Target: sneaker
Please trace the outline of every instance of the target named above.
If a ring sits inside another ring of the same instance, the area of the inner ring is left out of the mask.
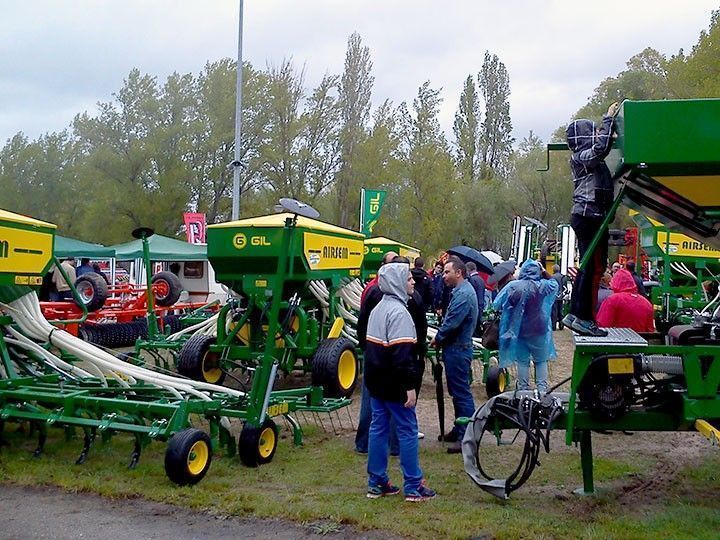
[[[359,448],[356,447],[354,450],[355,453],[361,455],[366,455],[368,454],[368,450]]]
[[[572,328],[572,324],[574,323],[577,318],[575,315],[568,313],[562,320],[560,324],[563,326],[566,326]]]
[[[368,487],[367,498],[372,499],[377,499],[381,497],[388,496],[396,495],[400,492],[400,488],[391,484],[392,483],[388,482],[383,485],[379,485]]]
[[[425,438],[425,434],[422,432],[418,431],[417,439],[418,438],[420,440]]]
[[[582,335],[596,337],[604,337],[608,335],[608,331],[598,327],[594,321],[583,320],[575,317],[571,324],[569,325],[572,330]]]
[[[405,494],[405,501],[410,502],[421,502],[427,500],[432,499],[436,497],[436,492],[425,485],[424,480],[421,484],[418,489]]]

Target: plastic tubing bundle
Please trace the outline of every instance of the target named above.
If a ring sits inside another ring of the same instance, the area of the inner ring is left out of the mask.
[[[39,342],[47,342],[59,349],[72,354],[83,362],[82,370],[86,373],[92,372],[103,375],[102,379],[111,378],[126,387],[138,381],[146,382],[167,390],[179,399],[185,399],[191,395],[204,400],[212,400],[208,392],[216,392],[240,398],[244,393],[233,389],[165,374],[124,362],[111,354],[64,331],[51,325],[42,315],[37,295],[32,292],[12,302],[0,306],[15,321],[23,335]],[[59,367],[70,365],[57,358],[43,356]],[[24,341],[13,334],[19,342]]]

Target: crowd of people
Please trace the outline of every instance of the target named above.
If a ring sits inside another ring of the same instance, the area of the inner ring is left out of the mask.
[[[368,497],[373,498],[400,493],[387,474],[388,454],[399,455],[404,478],[403,490],[407,501],[422,501],[437,496],[425,483],[418,459],[418,438],[424,437],[418,430],[415,408],[423,374],[428,311],[437,315],[440,327],[428,346],[440,349],[447,376],[447,388],[452,399],[456,418],[473,416],[475,406],[469,386],[474,338],[483,335],[483,314],[487,306],[500,315],[496,341],[500,368],[517,367],[517,390],[531,390],[531,366],[534,370],[537,392],[549,391],[548,362],[557,357],[552,332],[568,327],[578,334],[601,337],[608,335],[607,327],[629,328],[639,332],[655,332],[653,309],[633,260],[607,267],[608,244],[606,225],[614,198],[613,178],[605,162],[615,136],[615,117],[621,106],[613,102],[599,127],[589,120],[575,119],[566,129],[574,187],[570,223],[577,237],[580,259],[587,259],[573,281],[568,314],[562,312],[570,281],[555,264],[551,276],[537,260],[524,260],[517,275],[515,260],[498,264],[491,275],[483,275],[472,261],[464,263],[454,256],[436,262],[426,274],[423,258],[417,258],[411,271],[408,260],[388,252],[375,280],[369,283],[363,294],[358,327],[360,346],[365,352],[365,369],[361,415],[355,451],[368,454]],[[458,453],[466,426],[456,425],[439,439],[449,442],[448,453]],[[600,229],[605,235],[596,241],[592,253],[587,253]]]

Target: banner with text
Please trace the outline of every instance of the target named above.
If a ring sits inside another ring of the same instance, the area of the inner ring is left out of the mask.
[[[361,205],[360,228],[360,232],[370,237],[373,228],[377,222],[386,196],[386,191],[382,190],[372,190],[361,188]]]
[[[206,217],[204,213],[184,213],[184,220],[186,229],[187,241],[192,244],[202,244],[206,243]]]

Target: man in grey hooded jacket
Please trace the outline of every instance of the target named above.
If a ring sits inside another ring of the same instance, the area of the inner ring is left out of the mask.
[[[408,263],[391,263],[382,266],[378,273],[378,285],[384,296],[371,312],[367,326],[365,357],[365,385],[371,397],[372,419],[369,433],[368,456],[368,498],[376,498],[399,493],[399,488],[391,484],[387,471],[390,418],[395,422],[400,450],[400,462],[404,477],[404,491],[406,501],[415,502],[435,497],[435,492],[423,484],[423,476],[418,457],[418,428],[415,410],[416,400],[417,364],[414,360],[414,349],[417,341],[415,326],[406,306],[409,295],[414,291],[414,283]]]

